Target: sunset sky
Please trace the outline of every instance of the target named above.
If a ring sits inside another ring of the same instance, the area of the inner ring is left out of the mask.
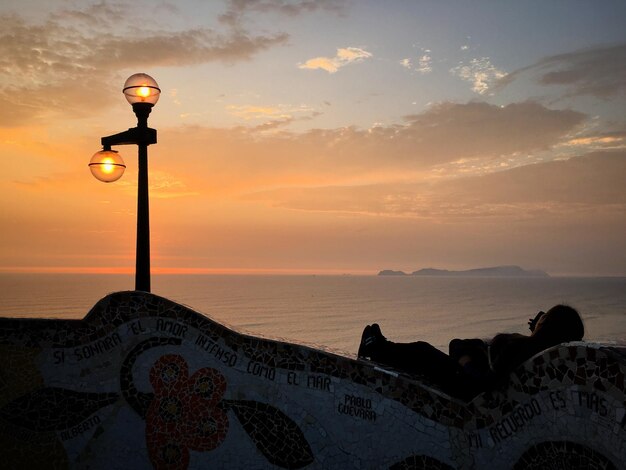
[[[426,267],[455,269],[514,264],[559,275],[626,275],[626,1],[376,1],[250,0],[104,1],[22,0],[0,2],[0,226],[0,271],[130,272],[134,270],[137,165],[136,146],[117,147],[128,166],[122,180],[108,185],[93,179],[86,164],[99,147],[101,137],[135,127],[135,118],[120,89],[128,76],[139,71],[152,75],[163,91],[148,124],[158,130],[159,144],[149,147],[152,262],[154,272],[376,273],[380,269],[414,270]]]

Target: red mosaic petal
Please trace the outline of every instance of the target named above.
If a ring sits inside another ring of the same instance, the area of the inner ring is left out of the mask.
[[[199,413],[192,413],[184,423],[182,436],[184,443],[191,449],[197,451],[207,451],[217,448],[224,440],[228,431],[229,423],[227,415],[222,409],[218,408],[211,410],[206,408]]]
[[[189,464],[189,449],[184,445],[172,439],[169,433],[158,430],[153,430],[147,429],[146,434],[146,438],[149,456],[152,464],[156,470],[186,470]]]
[[[226,379],[220,372],[212,368],[202,368],[195,372],[189,379],[188,384],[192,399],[195,404],[199,400],[208,402],[211,407],[216,406],[218,402],[222,399],[226,389]]]
[[[184,358],[179,355],[164,355],[157,360],[151,369],[150,374],[150,381],[156,394],[158,395],[167,394],[181,393],[181,388],[186,386],[188,375],[189,375],[188,366]]]

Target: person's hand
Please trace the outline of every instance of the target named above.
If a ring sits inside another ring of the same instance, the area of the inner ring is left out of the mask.
[[[537,313],[534,319],[529,319],[528,323],[530,331],[533,332],[534,332],[536,325],[539,320],[545,313],[546,312],[541,311]]]

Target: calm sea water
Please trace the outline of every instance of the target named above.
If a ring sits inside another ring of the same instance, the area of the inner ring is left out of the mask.
[[[528,333],[526,320],[540,310],[545,310],[557,303],[566,303],[580,310],[585,322],[587,340],[626,343],[626,278],[447,278],[425,277],[183,275],[153,275],[152,292],[184,304],[218,321],[247,333],[325,347],[352,354],[357,350],[363,325],[378,322],[389,339],[400,341],[425,340],[444,350],[452,337],[489,337],[498,332]],[[21,317],[82,318],[97,301],[108,293],[134,288],[134,277],[125,275],[23,274],[0,274],[0,317]]]

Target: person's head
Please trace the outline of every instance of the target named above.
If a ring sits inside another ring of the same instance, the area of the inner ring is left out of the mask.
[[[584,326],[581,318],[578,312],[572,307],[565,305],[556,305],[539,318],[532,335],[534,337],[552,345],[572,341],[578,341],[582,339],[584,335]]]

